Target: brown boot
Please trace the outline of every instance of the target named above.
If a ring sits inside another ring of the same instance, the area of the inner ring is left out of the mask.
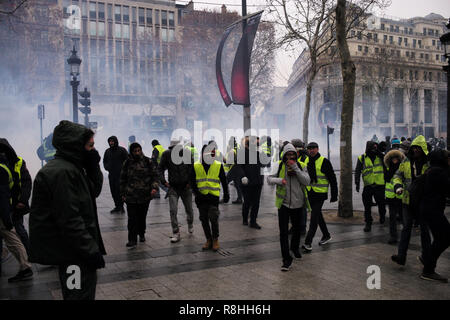
[[[205,243],[202,248],[202,250],[207,250],[211,249],[212,245],[212,243],[211,239],[208,239]]]
[[[217,251],[219,249],[219,245],[218,238],[215,238],[213,241],[212,247],[213,251]]]

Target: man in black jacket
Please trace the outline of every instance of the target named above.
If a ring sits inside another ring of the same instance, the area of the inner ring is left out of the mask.
[[[261,169],[269,164],[264,165],[261,160],[263,157],[257,149],[258,147],[256,137],[245,137],[244,144],[244,148],[240,148],[237,153],[238,153],[236,169],[237,171],[237,175],[241,177],[242,186],[242,190],[244,201],[242,208],[243,225],[249,225],[250,228],[261,229],[261,227],[257,222],[261,193],[264,181],[264,177]],[[250,224],[248,221],[249,212],[250,214]]]
[[[64,300],[94,300],[97,280],[97,274],[96,270],[105,267],[104,254],[106,254],[100,231],[95,200],[101,192],[103,177],[99,165],[100,157],[94,146],[94,132],[81,125],[63,119],[54,130],[53,143],[57,151],[54,159],[50,161],[37,173],[34,183],[29,225],[30,229],[30,261],[45,265],[59,265],[59,277]],[[79,286],[72,286],[73,282],[67,281],[70,276],[78,277]]]
[[[172,140],[170,143],[169,149],[163,152],[160,163],[158,168],[162,185],[168,188],[169,206],[171,222],[173,234],[170,241],[173,243],[180,241],[181,237],[177,218],[178,206],[178,199],[181,197],[186,212],[188,228],[188,233],[193,233],[193,221],[192,196],[192,191],[189,178],[193,164],[193,156],[188,149],[184,148],[183,147],[178,140]],[[165,178],[165,171],[168,170],[168,183]]]
[[[336,202],[338,198],[338,190],[336,177],[331,163],[329,160],[320,155],[318,143],[310,142],[307,146],[309,156],[306,158],[305,162],[312,183],[307,187],[308,193],[308,198],[311,208],[311,216],[309,229],[303,247],[304,250],[308,252],[312,251],[312,242],[318,225],[320,228],[323,236],[318,245],[323,245],[327,243],[332,239],[322,214],[322,208],[324,201],[328,199],[328,184],[331,188],[331,197],[330,202]]]
[[[115,208],[110,211],[110,213],[124,213],[123,202],[120,195],[120,175],[123,164],[128,157],[128,153],[126,149],[120,146],[119,147],[117,136],[112,136],[108,138],[108,144],[111,146],[105,151],[103,161],[104,168],[109,172],[108,176],[111,193],[115,204]]]

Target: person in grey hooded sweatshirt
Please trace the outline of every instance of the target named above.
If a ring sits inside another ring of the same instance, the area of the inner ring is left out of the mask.
[[[301,216],[303,208],[307,205],[307,200],[305,187],[310,184],[310,178],[306,169],[303,169],[298,161],[297,151],[292,144],[288,143],[283,147],[283,157],[280,162],[277,174],[269,176],[267,179],[269,185],[277,185],[276,192],[276,206],[278,209],[278,215],[280,234],[280,243],[283,260],[282,271],[289,271],[293,259],[290,253],[289,248],[297,259],[301,258],[301,254],[299,250],[300,246],[300,234]],[[288,230],[289,218],[291,219],[293,228],[291,243],[289,247]]]

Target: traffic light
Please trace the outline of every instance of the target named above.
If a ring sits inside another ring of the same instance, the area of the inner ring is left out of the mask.
[[[91,113],[91,109],[89,107],[91,103],[90,98],[90,93],[87,89],[86,86],[84,90],[85,91],[79,92],[79,95],[83,98],[79,99],[80,104],[84,106],[84,108],[83,109],[81,106],[80,111],[85,114],[89,114]]]

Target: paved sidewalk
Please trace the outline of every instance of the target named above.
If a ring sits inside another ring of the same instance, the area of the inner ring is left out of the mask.
[[[97,202],[102,233],[108,254],[105,258],[107,267],[98,272],[97,299],[185,299],[189,300],[206,299],[244,299],[249,300],[274,299],[450,299],[450,284],[430,283],[419,278],[421,266],[416,258],[420,253],[420,239],[418,230],[414,230],[406,266],[401,267],[391,262],[390,257],[396,251],[396,247],[387,244],[389,230],[388,220],[384,226],[374,223],[371,233],[364,233],[362,223],[329,222],[329,228],[333,238],[332,242],[322,247],[317,244],[322,235],[319,229],[314,240],[312,253],[303,255],[302,259],[294,261],[290,272],[280,272],[281,262],[277,214],[274,205],[274,188],[266,185],[263,190],[258,223],[263,227],[259,231],[242,225],[241,206],[230,204],[220,205],[220,250],[216,253],[210,251],[202,252],[201,247],[205,240],[198,216],[198,211],[194,204],[195,221],[193,235],[188,233],[185,213],[180,200],[179,207],[179,221],[181,225],[181,242],[170,244],[171,229],[168,205],[168,200],[160,199],[151,201],[147,223],[147,241],[143,244],[139,243],[137,249],[127,250],[125,246],[127,239],[127,215],[109,214],[113,204],[106,179],[103,191]],[[33,280],[16,284],[8,284],[6,279],[16,273],[18,265],[11,257],[3,266],[3,273],[0,279],[0,299],[61,299],[56,268],[34,265],[35,276]],[[368,290],[367,285],[367,267],[375,264],[381,269],[381,289]],[[438,263],[437,272],[450,278],[450,252],[446,250]],[[354,194],[354,210],[362,210],[361,194]],[[324,207],[333,211],[338,205],[327,202]],[[234,200],[233,187],[229,186]]]

